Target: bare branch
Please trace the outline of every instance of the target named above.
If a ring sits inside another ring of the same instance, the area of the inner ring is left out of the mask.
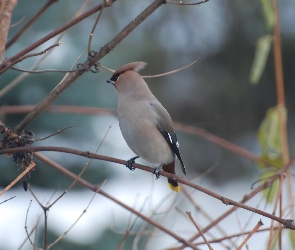
[[[49,209],[60,199],[67,193],[70,191],[73,186],[77,183],[77,179],[73,181],[70,185],[50,206],[48,206],[48,210]],[[82,175],[87,169],[90,165],[92,163],[93,159],[92,159],[87,163],[86,163],[82,170],[80,172],[78,176],[79,179]],[[97,153],[100,148],[105,140],[105,139],[107,136],[111,128],[111,126],[110,126],[107,131],[101,142],[98,147],[95,153]]]
[[[198,58],[191,63],[185,66],[178,69],[174,70],[164,73],[156,75],[146,76],[140,76],[143,78],[154,78],[168,75],[179,72],[180,71],[191,66],[197,62],[201,58]],[[99,63],[97,63],[97,67],[99,67],[108,71],[112,73],[116,72],[115,71],[115,70],[109,68]]]
[[[55,44],[54,44],[43,50],[41,52],[33,53],[26,55],[20,57],[16,60],[9,66],[13,67],[11,66],[22,61],[27,58],[41,55],[46,53],[52,49],[53,48],[57,46],[59,46],[62,44],[59,42]]]
[[[141,23],[149,16],[159,7],[163,4],[163,0],[156,0],[133,20],[117,35],[96,54],[95,58],[91,61],[87,60],[83,65],[84,66],[93,65],[106,55],[120,42]],[[38,115],[42,113],[45,108],[54,100],[67,88],[79,77],[85,72],[83,71],[79,71],[70,74],[61,81],[40,103],[36,106],[34,110],[30,113],[15,127],[15,132],[19,133],[35,119]]]
[[[241,250],[243,246],[244,246],[254,233],[256,233],[258,230],[263,224],[261,220],[260,220],[250,233],[248,235],[245,239],[240,245],[237,249],[237,250]]]
[[[18,84],[25,78],[28,76],[29,76],[30,71],[32,71],[39,66],[42,62],[49,54],[52,50],[48,53],[44,54],[37,62],[32,65],[32,67],[28,70],[23,72],[27,72],[28,73],[24,73],[18,76],[12,81],[0,90],[0,98],[2,97],[6,94]]]
[[[49,8],[52,3],[59,1],[57,0],[48,0],[46,4],[23,26],[20,31],[15,34],[6,44],[5,49],[7,50],[25,31],[38,19],[41,15],[42,14]]]
[[[103,187],[106,182],[107,181],[104,181],[97,191],[94,194],[87,206],[83,211],[81,214],[76,220],[70,227],[67,231],[66,231],[59,237],[53,242],[52,243],[48,245],[46,249],[49,249],[62,239],[63,237],[67,235],[67,234],[76,224],[80,219],[87,211],[87,210],[92,202],[96,194],[100,192],[98,191]]]
[[[18,25],[24,21],[25,20],[25,16],[23,16],[19,21],[13,24],[10,24],[10,28],[12,28]]]
[[[179,4],[178,2],[174,2],[167,0],[165,1],[169,4],[172,4],[184,6],[190,6],[202,4],[209,1],[210,0],[203,0],[199,2],[193,3],[183,3],[183,1],[179,1]]]
[[[213,239],[208,242],[213,243],[217,243],[221,242],[225,240],[231,239],[236,237],[240,237],[241,236],[245,234],[243,233],[247,233],[247,234],[251,233],[252,230],[250,231],[239,233],[238,233],[224,237],[216,239]],[[257,230],[257,233],[264,232],[266,232],[270,230],[272,228],[264,228],[266,229]],[[194,244],[196,245],[202,245],[206,244],[202,241],[203,242],[198,242]],[[277,227],[273,228],[276,230],[279,230],[279,228]]]
[[[50,135],[43,138],[35,139],[31,139],[31,141],[40,141],[45,140],[60,133],[61,133],[67,129],[74,127],[75,127],[75,125],[71,125],[69,126],[64,128],[60,130],[59,130],[56,132]]]
[[[209,132],[202,128],[195,127],[179,123],[174,123],[175,129],[191,134],[198,136],[213,143],[217,145],[241,156],[247,159],[255,162],[264,164],[267,166],[271,166],[274,164],[266,160],[245,149],[234,144]],[[107,109],[88,107],[74,106],[52,105],[45,110],[50,112],[67,113],[72,113],[76,114],[81,113],[81,114],[104,115],[116,115],[116,111],[112,109]],[[13,106],[4,106],[0,107],[0,111],[4,113],[11,114],[27,113],[32,111],[36,107],[33,105],[17,105]]]
[[[221,138],[214,135],[210,133],[204,129],[190,126],[178,123],[174,123],[175,128],[191,134],[194,134],[206,139],[228,150],[244,157],[255,162],[258,162],[266,165],[267,166],[271,166],[274,164],[271,162],[266,160],[259,157],[247,150]]]
[[[24,170],[15,180],[8,185],[5,189],[0,192],[0,196],[1,196],[13,186],[23,177],[33,168],[34,168],[36,164],[32,161],[31,160],[31,164],[27,167]]]
[[[105,66],[99,63],[97,63],[97,66],[110,72],[113,73],[115,72],[115,70],[108,68]]]
[[[249,195],[245,196],[242,202],[237,202],[209,190],[203,187],[186,180],[179,176],[162,171],[160,171],[159,174],[173,180],[191,187],[200,191],[210,196],[219,200],[226,205],[231,205],[242,208],[249,211],[256,213],[276,221],[282,224],[286,228],[290,229],[295,230],[295,225],[292,220],[288,219],[283,219],[281,218],[263,211],[243,204],[245,201],[249,199]],[[106,156],[91,153],[88,151],[84,152],[82,151],[69,148],[59,147],[52,147],[40,146],[38,147],[27,147],[23,148],[19,147],[2,150],[1,149],[0,154],[12,153],[17,152],[27,152],[50,151],[61,152],[83,156],[84,157],[118,163],[126,166],[126,161]],[[295,157],[291,161],[278,171],[277,175],[270,178],[266,183],[261,185],[255,189],[255,192],[251,192],[252,196],[267,187],[272,183],[291,167],[295,162]],[[133,162],[132,166],[139,169],[149,172],[153,173],[153,168],[138,164],[134,163]],[[204,228],[203,232],[206,230]]]
[[[202,209],[196,202],[193,198],[191,194],[188,192],[187,188],[183,185],[181,185],[181,188],[182,192],[192,204],[202,215],[204,217],[208,219],[208,221],[212,222],[213,220],[213,218],[205,211],[207,210]],[[227,236],[227,232],[226,231],[222,229],[222,227],[217,224],[216,224],[215,228],[219,233],[225,237]],[[236,248],[235,243],[234,241],[230,240],[231,244]]]
[[[91,31],[88,42],[88,56],[92,55],[91,54],[91,46],[92,38],[94,34],[94,32],[103,12],[105,5],[106,7],[107,2],[108,1],[104,0],[104,2],[99,13],[95,22]]]
[[[213,250],[213,248],[211,247],[209,242],[208,242],[201,229],[197,224],[193,218],[191,214],[192,213],[187,211],[186,213],[189,217],[190,219],[193,223],[199,232],[205,242],[210,250]]]
[[[17,0],[4,0],[0,1],[0,24],[1,22],[0,29],[0,63],[2,60],[2,58],[4,54],[5,48],[5,44],[7,37],[8,32],[10,25],[11,17],[13,9],[17,3]]]
[[[36,70],[28,70],[16,67],[11,67],[11,69],[22,72],[37,74],[42,73],[54,72],[59,73],[68,73],[80,71],[84,71],[87,70],[87,72],[89,68],[88,66],[86,67],[81,67],[77,69],[72,70],[68,70],[52,69]]]
[[[176,73],[182,70],[191,66],[197,62],[197,60],[198,62],[200,58],[198,58],[191,63],[185,66],[178,69],[174,70],[164,73],[156,75],[146,76],[142,76],[142,78],[153,78],[165,76]]]
[[[160,230],[166,233],[180,242],[186,246],[188,246],[195,250],[197,249],[193,244],[187,241],[174,233],[160,224],[154,221],[136,210],[130,207],[116,198],[112,196],[98,187],[97,185],[93,185],[85,180],[72,173],[72,172],[58,164],[50,159],[39,153],[35,153],[35,157],[36,157],[43,161],[47,164],[51,166],[67,176],[73,179],[77,179],[78,182],[87,188],[95,192],[99,189],[99,190],[98,193],[113,201],[127,210],[130,211],[139,217]],[[121,161],[124,162],[125,165],[125,161]]]
[[[34,246],[33,242],[31,240],[30,235],[31,235],[33,231],[32,230],[30,234],[29,235],[27,224],[28,215],[30,207],[31,207],[32,201],[31,199],[30,202],[30,203],[27,209],[25,221],[25,229],[27,236],[27,240],[28,238],[32,246]]]
[[[0,205],[4,203],[9,201],[10,200],[14,199],[16,196],[14,196],[12,197],[1,202],[0,201]]]
[[[14,61],[28,53],[47,41],[59,34],[70,28],[88,17],[93,14],[100,10],[103,3],[99,4],[83,14],[72,20],[68,23],[56,30],[50,33],[44,37],[40,39],[31,45],[5,61],[4,63],[0,64],[0,74],[4,73],[6,71],[12,66]],[[108,0],[112,2],[112,3],[116,1],[117,0]]]

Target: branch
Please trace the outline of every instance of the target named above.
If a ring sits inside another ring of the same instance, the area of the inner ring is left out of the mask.
[[[168,4],[172,4],[184,6],[190,6],[202,4],[209,1],[210,0],[203,0],[199,2],[193,3],[183,3],[183,1],[179,1],[179,3],[175,2],[172,2],[168,0],[166,1]]]
[[[10,58],[6,59],[4,63],[0,64],[0,74],[4,73],[6,71],[12,66],[14,61],[18,59],[19,57],[23,56],[29,52],[33,50],[42,44],[59,34],[70,28],[88,17],[93,14],[100,10],[103,4],[104,3],[101,3],[96,6],[78,17],[74,19],[65,25],[54,31],[50,33],[44,37],[40,39],[28,47],[18,53]],[[117,0],[108,0],[113,3]]]
[[[286,220],[258,209],[248,206],[225,197],[203,187],[188,181],[177,175],[171,174],[160,170],[159,174],[173,180],[191,187],[200,191],[210,196],[219,200],[226,205],[231,205],[242,208],[255,213],[271,219],[276,221],[282,224],[286,228],[290,229],[295,230],[295,225],[293,224],[293,220],[286,219]],[[62,152],[81,156],[92,159],[97,159],[121,164],[126,166],[126,161],[111,157],[95,154],[88,151],[82,151],[63,147],[39,146],[37,147],[28,147],[24,148],[20,147],[2,150],[1,149],[0,154],[3,154],[19,152],[28,152],[49,151]],[[259,186],[256,190],[260,188],[262,190],[267,187],[272,183],[291,167],[295,162],[295,158],[294,158],[278,172],[278,174],[270,178],[266,183]],[[139,169],[149,172],[153,173],[154,169],[140,164],[133,163],[132,166]],[[205,230],[202,231],[205,233]]]
[[[87,60],[82,66],[90,66],[96,63],[106,55],[133,30],[149,16],[160,6],[163,4],[163,0],[156,0],[133,20],[116,36],[98,52],[92,60]],[[70,74],[65,77],[43,100],[36,106],[34,110],[30,113],[15,127],[15,132],[19,133],[26,127],[53,101],[80,76],[86,71],[79,71]],[[100,3],[100,8],[102,5]]]
[[[37,68],[46,58],[50,53],[52,50],[49,51],[49,52],[45,54],[31,66],[31,68],[24,73],[18,76],[8,84],[1,89],[0,92],[0,98],[2,97],[12,89],[24,79],[29,76],[29,72]]]
[[[99,21],[101,17],[105,6],[107,5],[111,6],[111,4],[109,4],[107,0],[104,0],[104,2],[101,9],[95,22],[91,31],[88,42],[88,56],[90,55],[91,51],[91,46],[92,38],[94,34],[94,32]]]
[[[277,101],[279,109],[279,115],[280,131],[282,150],[282,154],[284,165],[288,162],[290,157],[289,154],[288,138],[287,125],[287,115],[285,103],[284,82],[283,74],[282,55],[281,46],[280,27],[279,18],[278,1],[274,0],[273,2],[275,23],[274,21],[274,41],[273,45],[274,53],[274,61],[275,71],[276,83],[277,97]]]
[[[253,229],[244,240],[237,249],[237,250],[241,250],[243,246],[244,246],[254,233],[256,233],[258,230],[263,224],[261,220],[260,220]]]
[[[257,156],[251,152],[228,141],[213,134],[212,134],[204,129],[183,124],[179,123],[174,123],[175,129],[191,134],[198,136],[217,145],[241,156],[251,161],[263,164],[267,166],[272,166],[273,163],[261,158],[261,157]],[[116,111],[113,109],[101,108],[87,107],[75,106],[57,105],[53,105],[46,108],[45,111],[50,112],[66,113],[81,114],[86,115],[84,114],[95,115],[116,115]],[[4,106],[0,107],[0,112],[7,114],[14,114],[27,113],[32,111],[36,107],[33,105],[16,105],[12,106]]]
[[[14,61],[13,65],[17,63],[22,61],[27,58],[36,56],[44,54],[51,50],[53,48],[57,46],[60,46],[61,44],[61,42],[57,42],[59,43],[54,44],[43,50],[39,52],[29,54],[19,57],[18,59]],[[12,68],[12,65],[11,66]]]
[[[5,49],[7,50],[25,31],[38,19],[41,15],[42,14],[49,8],[52,3],[59,1],[57,0],[48,0],[46,4],[28,21],[22,28],[22,29],[13,36],[6,44]]]
[[[142,76],[142,78],[153,78],[160,77],[176,73],[191,66],[197,62],[197,60],[198,62],[200,58],[198,58],[191,63],[185,66],[178,69],[174,70],[164,73],[156,75],[146,76]]]
[[[30,164],[14,181],[12,181],[5,189],[0,192],[0,196],[1,196],[13,186],[23,177],[33,168],[37,165],[35,164],[32,160]]]
[[[163,226],[144,215],[131,207],[130,207],[116,198],[110,195],[106,192],[101,189],[96,185],[93,185],[85,180],[79,177],[67,169],[56,163],[55,162],[39,153],[35,153],[34,155],[41,160],[47,164],[58,170],[58,171],[75,180],[81,184],[85,187],[95,192],[97,192],[109,199],[113,201],[127,210],[133,213],[145,221],[150,224],[174,238],[178,241],[182,243],[186,246],[190,246],[191,248],[196,250],[197,248],[191,243],[180,237]],[[124,162],[126,161],[121,161]]]
[[[2,58],[4,54],[5,48],[5,44],[7,37],[8,31],[10,27],[11,16],[12,14],[13,9],[17,3],[17,0],[3,0],[1,1],[0,2],[0,46],[0,63],[2,60]]]
[[[247,150],[221,138],[217,136],[210,133],[204,129],[190,126],[179,123],[174,123],[174,127],[187,133],[193,134],[203,138],[216,144],[228,150],[244,157],[250,160],[255,162],[264,164],[267,166],[271,166],[274,164],[273,163],[259,157]]]
[[[193,223],[201,235],[204,241],[210,250],[214,250],[213,249],[210,244],[207,240],[203,233],[202,234],[202,229],[200,228],[193,218],[191,214],[191,212],[187,211],[186,213],[189,217],[190,219]]]

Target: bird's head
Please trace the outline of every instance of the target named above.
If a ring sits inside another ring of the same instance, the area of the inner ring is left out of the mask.
[[[144,81],[138,73],[141,69],[146,68],[144,67],[148,64],[144,62],[133,62],[124,65],[116,71],[114,72],[112,76],[107,82],[113,84],[116,88],[119,93],[122,90],[134,87],[138,81]]]

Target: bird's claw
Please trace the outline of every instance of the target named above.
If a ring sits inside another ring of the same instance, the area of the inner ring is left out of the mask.
[[[159,172],[162,170],[162,166],[161,166],[154,168],[154,169],[152,173],[155,174],[156,178],[156,181],[159,177],[160,178]]]
[[[130,159],[126,162],[126,167],[130,169],[132,171],[136,170],[135,169],[132,165],[132,164],[135,163],[135,160],[140,157],[138,156],[136,156]]]

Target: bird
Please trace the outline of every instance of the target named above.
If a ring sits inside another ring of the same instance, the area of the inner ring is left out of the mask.
[[[179,149],[179,144],[173,126],[172,120],[168,112],[153,94],[150,90],[147,84],[138,72],[148,64],[144,62],[131,62],[120,67],[111,77],[107,82],[113,84],[117,92],[118,97],[117,112],[120,130],[128,146],[137,155],[126,162],[126,166],[131,170],[135,169],[132,165],[136,159],[140,157],[154,168],[153,172],[158,180],[160,170],[170,173],[175,174],[175,158],[177,157],[180,163],[183,173],[186,174],[186,170]],[[168,179],[168,185],[173,191],[180,192],[179,184],[173,179]]]

